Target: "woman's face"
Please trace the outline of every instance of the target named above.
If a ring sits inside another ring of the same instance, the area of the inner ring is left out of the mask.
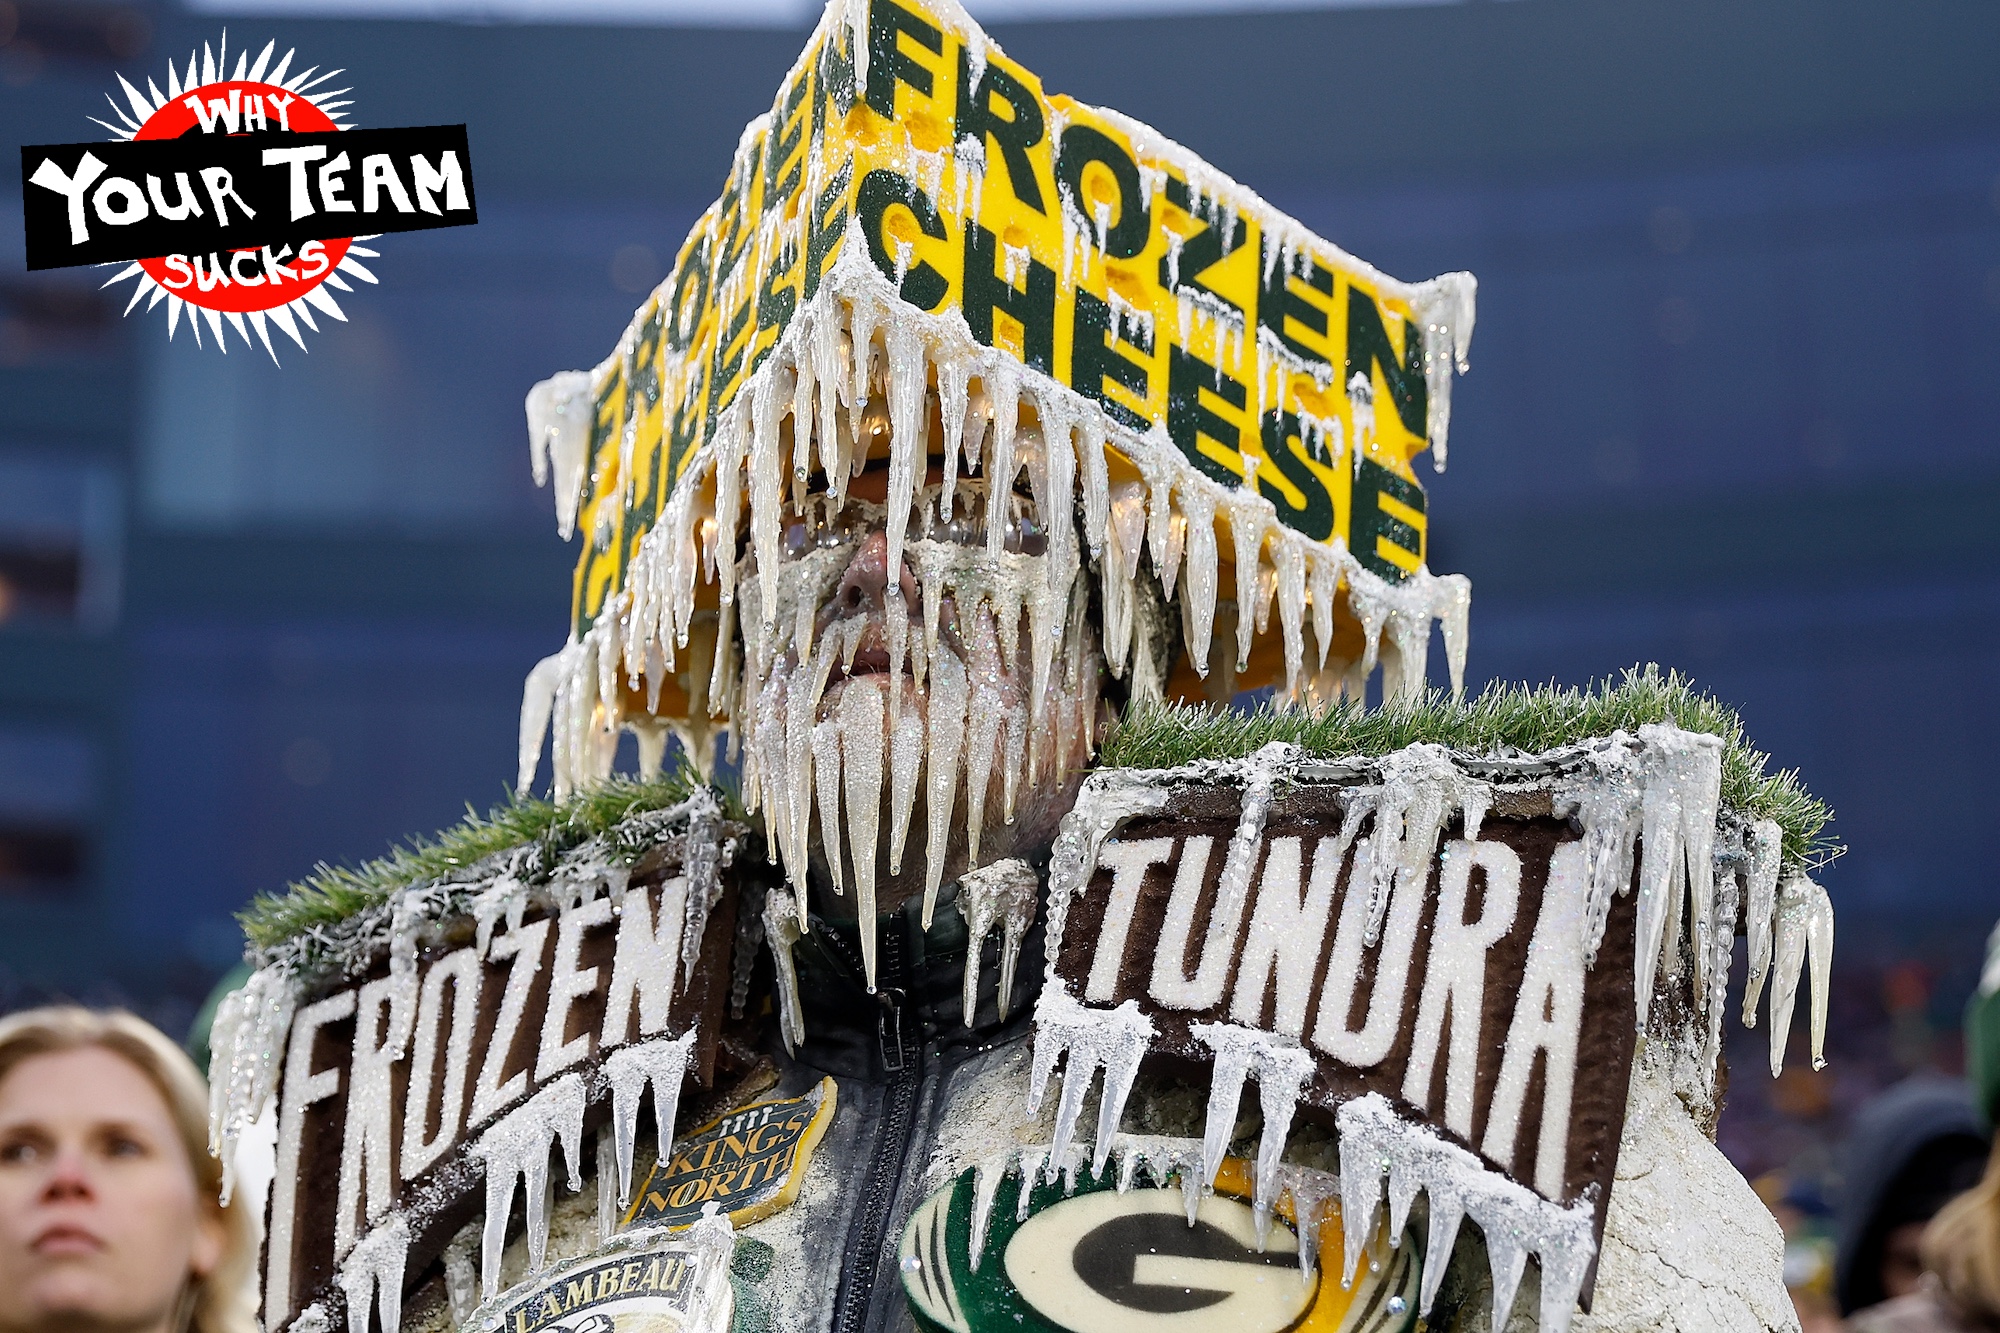
[[[26,1058],[0,1079],[0,1330],[104,1329],[142,1332],[166,1325],[190,1277],[209,1273],[220,1259],[224,1233],[215,1209],[204,1205],[187,1153],[163,1098],[152,1082],[123,1057],[99,1046]]]

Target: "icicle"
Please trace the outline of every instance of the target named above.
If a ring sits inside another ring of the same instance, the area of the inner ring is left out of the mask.
[[[818,417],[814,434],[828,490],[836,496],[844,495],[847,471],[844,444],[847,433],[840,428],[839,407],[842,373],[841,349],[843,334],[837,314],[838,306],[823,309],[816,317],[811,332],[814,339],[815,378],[818,386]]]
[[[1294,702],[1298,697],[1304,657],[1303,629],[1305,600],[1305,558],[1300,542],[1281,535],[1271,542],[1277,600],[1283,637],[1286,677],[1284,698]]]
[[[560,680],[567,664],[567,650],[541,659],[530,672],[525,682],[520,716],[517,758],[517,794],[526,795],[532,788]]]
[[[886,508],[887,565],[889,586],[895,587],[901,566],[903,542],[926,452],[926,384],[928,364],[924,343],[914,323],[906,318],[891,318],[887,328],[888,393],[890,420],[889,466],[887,475]]]
[[[1435,577],[1435,598],[1432,610],[1440,624],[1444,637],[1453,698],[1463,697],[1464,672],[1468,643],[1468,630],[1471,587],[1469,579],[1462,575],[1445,575]]]
[[[876,857],[884,768],[884,715],[882,694],[870,677],[850,678],[839,703],[843,766],[843,789],[857,899],[856,904],[867,987],[870,994],[875,992],[876,952]]]
[[[812,809],[806,794],[814,789],[818,706],[837,651],[831,636],[820,644],[809,670],[791,670],[785,689],[786,708],[783,741],[784,765],[771,776],[785,785],[786,793],[783,797],[789,812],[790,848],[786,866],[793,883],[803,889],[806,879],[810,845],[809,836]],[[824,795],[822,791],[822,821],[824,825]]]
[[[1023,775],[1023,763],[1026,747],[1027,710],[1017,707],[1006,710],[1004,714],[1004,743],[1002,751],[1003,800],[1003,821],[1010,825],[1014,822],[1017,798]]]
[[[1038,398],[1043,437],[1045,493],[1039,497],[1042,521],[1047,534],[1047,568],[1052,580],[1048,596],[1062,597],[1076,554],[1071,548],[1074,538],[1074,486],[1077,463],[1074,438],[1075,424],[1059,393],[1043,392]]]
[[[1627,892],[1632,880],[1634,849],[1642,787],[1639,762],[1631,752],[1629,735],[1621,731],[1585,753],[1589,775],[1577,784],[1556,790],[1551,801],[1557,817],[1578,815],[1583,826],[1589,879],[1586,903],[1585,965],[1592,968],[1605,931],[1612,896]]]
[[[1098,559],[1105,540],[1109,501],[1108,467],[1104,454],[1105,443],[1103,426],[1094,414],[1086,413],[1078,420],[1076,449],[1082,480],[1085,541],[1091,556]],[[1133,544],[1133,559],[1137,558],[1137,544]]]
[[[715,493],[714,562],[720,605],[732,605],[736,596],[736,543],[743,513],[743,458],[729,451],[742,443],[740,432],[718,433],[715,442],[714,481]],[[775,466],[780,423],[766,418],[775,415],[784,405],[766,401],[777,396],[769,380],[759,386],[754,400],[756,433],[750,455],[753,470],[761,460]],[[752,543],[760,563],[777,557],[777,514],[773,511],[762,522],[770,525],[770,532],[762,531],[754,502],[767,489],[753,481]],[[775,500],[783,495],[780,487],[776,496],[763,495],[775,512]],[[762,538],[770,543],[768,549],[759,543]]]
[[[975,1169],[974,1194],[971,1222],[970,1265],[972,1272],[977,1272],[981,1261],[990,1219],[1000,1184],[1015,1165],[1015,1154],[1009,1151],[997,1159],[979,1163]],[[1024,1177],[1020,1188],[1024,1193],[1031,1187],[1031,1181]]]
[[[1036,1005],[1034,1052],[1028,1107],[1030,1115],[1037,1113],[1057,1058],[1068,1052],[1050,1157],[1060,1161],[1068,1147],[1096,1068],[1104,1068],[1094,1166],[1101,1171],[1138,1067],[1154,1036],[1154,1026],[1131,999],[1110,1010],[1089,1009],[1076,1002],[1059,982],[1046,984]]]
[[[486,1212],[482,1249],[482,1290],[487,1300],[497,1295],[508,1219],[516,1180],[523,1182],[526,1192],[527,1232],[531,1272],[539,1272],[544,1265],[548,1231],[546,1209],[550,1154],[556,1141],[562,1143],[571,1191],[580,1189],[580,1150],[586,1094],[582,1076],[572,1071],[543,1088],[521,1106],[487,1128],[473,1148],[473,1156],[484,1163],[486,1182]]]
[[[1039,881],[1032,867],[1022,860],[1008,858],[968,872],[960,878],[957,905],[966,922],[968,933],[962,1000],[964,1026],[972,1028],[978,1007],[980,973],[984,941],[996,922],[1003,927],[997,997],[997,1012],[1004,1021],[1009,1011],[1014,974],[1020,946],[1034,918]]]
[[[1123,678],[1126,659],[1131,652],[1134,611],[1133,583],[1122,571],[1125,559],[1122,543],[1124,539],[1117,525],[1108,526],[1105,545],[1099,565],[1101,614],[1100,637],[1106,664],[1114,678]]]
[[[971,659],[968,663],[969,693],[965,747],[966,828],[968,840],[968,866],[977,865],[989,785],[1000,738],[999,733],[1004,717],[995,686],[999,671],[997,654],[987,633],[974,630]],[[961,624],[966,622],[966,608],[961,604]]]
[[[949,848],[952,816],[965,730],[968,692],[965,668],[954,654],[934,655],[927,713],[929,753],[926,769],[926,809],[928,820],[923,917],[923,927],[929,930]]]
[[[1831,968],[1833,917],[1830,901],[1824,890],[1800,872],[1787,877],[1779,888],[1774,958],[1770,984],[1770,1065],[1773,1078],[1779,1075],[1789,1037],[1799,983],[1809,961],[1812,981],[1811,1032],[1811,1060],[1814,1070],[1824,1067],[1823,1047]]]
[[[997,368],[982,378],[982,386],[992,405],[992,440],[987,467],[986,547],[988,555],[997,558],[1003,553],[1014,478],[1018,468],[1015,450],[1015,439],[1018,421],[1020,385],[1018,370],[1003,359],[995,363]]]
[[[1372,1233],[1386,1178],[1393,1210],[1399,1200],[1404,1215],[1419,1189],[1431,1197],[1431,1254],[1448,1254],[1459,1216],[1470,1217],[1486,1237],[1494,1294],[1492,1328],[1505,1328],[1526,1259],[1533,1254],[1542,1266],[1539,1326],[1545,1333],[1566,1333],[1595,1253],[1595,1201],[1587,1196],[1565,1206],[1549,1202],[1520,1184],[1487,1170],[1479,1157],[1440,1138],[1427,1128],[1401,1119],[1382,1095],[1371,1093],[1344,1103],[1335,1115],[1339,1141],[1345,1263],[1342,1282],[1351,1287],[1367,1237]],[[1422,1313],[1428,1315],[1438,1286],[1426,1273]]]
[[[820,384],[816,341],[813,330],[820,314],[810,308],[797,314],[793,337],[795,368],[791,413],[793,425],[793,445],[791,502],[794,510],[802,510],[810,477],[814,395]],[[722,506],[718,502],[718,517],[724,513]],[[828,421],[823,428],[832,430],[832,423]]]
[[[1492,796],[1488,785],[1460,774],[1443,747],[1419,742],[1381,758],[1382,787],[1376,806],[1373,870],[1364,941],[1371,946],[1377,942],[1394,886],[1400,882],[1424,883],[1437,852],[1438,840],[1453,813],[1461,814],[1467,839],[1476,838]]]
[[[888,661],[885,674],[892,680],[899,680],[904,673],[907,658],[910,681],[920,695],[923,690],[927,663],[922,653],[910,654],[910,610],[900,586],[902,567],[891,566],[890,582],[883,592],[883,638]],[[892,689],[888,696],[888,722],[892,731],[900,719],[903,693],[902,689]]]
[[[1782,852],[1782,835],[1779,826],[1772,820],[1760,820],[1751,825],[1747,836],[1749,859],[1746,875],[1748,886],[1744,915],[1746,928],[1748,964],[1741,1022],[1747,1027],[1755,1028],[1757,1007],[1771,966],[1778,883]]]
[[[679,1036],[616,1049],[604,1060],[603,1075],[612,1090],[613,1103],[612,1119],[618,1175],[617,1203],[622,1210],[630,1201],[637,1125],[642,1095],[650,1082],[659,1140],[656,1153],[663,1162],[671,1145],[682,1084],[694,1047],[696,1032],[692,1029]]]
[[[1723,1024],[1727,1007],[1727,987],[1739,902],[1737,868],[1718,862],[1713,868],[1715,888],[1714,910],[1709,931],[1695,942],[1695,949],[1706,957],[1707,988],[1697,996],[1707,1025],[1702,1054],[1702,1068],[1706,1085],[1713,1093],[1722,1047]]]
[[[1648,750],[1649,770],[1641,802],[1639,897],[1634,979],[1638,1026],[1643,1030],[1648,1016],[1656,972],[1663,953],[1677,947],[1678,940],[1668,937],[1667,925],[1684,893],[1694,901],[1696,938],[1705,937],[1712,889],[1712,847],[1721,776],[1721,742],[1716,736],[1682,731],[1668,723],[1642,725],[1638,736]],[[1705,980],[1706,962],[1697,955],[1696,986]]]
[[[960,356],[946,356],[938,361],[938,395],[942,434],[943,455],[938,514],[939,521],[949,522],[953,514],[961,444],[964,435],[969,407],[970,359]]]
[[[1045,935],[1046,957],[1051,974],[1060,948],[1069,900],[1083,889],[1096,870],[1103,843],[1130,818],[1163,809],[1170,795],[1167,787],[1131,770],[1099,769],[1084,780],[1071,811],[1063,817],[1051,853],[1049,872],[1049,918]]]
[[[679,1327],[690,1330],[720,1329],[729,1325],[732,1294],[730,1267],[735,1248],[734,1231],[728,1214],[722,1211],[715,1201],[703,1204],[701,1217],[684,1233],[695,1256],[695,1272],[685,1320]]]
[[[852,302],[849,315],[850,335],[850,380],[848,401],[850,434],[854,450],[853,462],[858,473],[858,464],[867,455],[869,442],[864,436],[872,397],[875,335],[883,313],[870,301],[857,299]]]
[[[663,824],[678,816],[686,819],[682,872],[689,883],[684,909],[680,966],[681,985],[685,987],[694,976],[705,936],[709,916],[724,894],[721,873],[724,863],[723,813],[711,789],[698,787],[681,803],[662,816]]]
[[[1260,1237],[1265,1234],[1276,1198],[1278,1168],[1298,1098],[1314,1067],[1312,1056],[1290,1038],[1232,1024],[1193,1023],[1190,1034],[1215,1054],[1200,1168],[1201,1185],[1212,1186],[1234,1132],[1244,1080],[1254,1075],[1259,1084],[1263,1125],[1255,1171],[1254,1205]]]
[[[1237,613],[1237,671],[1246,671],[1255,630],[1254,611],[1259,601],[1257,593],[1265,528],[1270,521],[1271,503],[1248,491],[1238,491],[1229,496],[1226,503],[1233,538]]]
[[[1190,612],[1189,623],[1184,629],[1190,659],[1200,675],[1207,676],[1210,644],[1214,624],[1217,594],[1217,554],[1214,527],[1215,503],[1202,486],[1192,485],[1180,492],[1181,510],[1186,519],[1186,586],[1183,597]]]
[[[1032,1188],[1039,1180],[1045,1163],[1049,1162],[1051,1154],[1048,1148],[1026,1148],[1021,1151],[1019,1161],[1023,1184],[1017,1196],[1016,1221],[1025,1220],[1030,1205]]]
[[[846,885],[841,846],[841,830],[843,826],[840,804],[841,788],[840,723],[837,718],[830,718],[814,726],[812,737],[813,765],[813,784],[817,799],[822,850],[835,894],[844,894]]]
[[[239,1179],[246,1185],[252,1212],[262,1216],[263,1190],[268,1188],[275,1165],[275,1107],[278,1078],[298,999],[293,979],[280,967],[264,967],[253,973],[244,986],[222,999],[211,1032],[210,1099],[210,1145],[223,1167],[222,1203],[230,1203]]]
[[[888,852],[890,874],[901,873],[904,850],[924,759],[925,729],[923,718],[912,712],[891,721],[889,755],[891,828]],[[905,684],[893,673],[888,676],[890,700],[899,699]]]
[[[1296,752],[1288,745],[1273,742],[1239,764],[1244,783],[1238,824],[1228,846],[1194,975],[1184,975],[1182,963],[1194,924],[1195,902],[1191,896],[1175,893],[1163,925],[1151,986],[1155,998],[1175,1008],[1202,1011],[1220,1003],[1234,953],[1229,943],[1241,924],[1262,842],[1262,835],[1275,784]],[[1191,850],[1184,853],[1183,865],[1204,866],[1206,854],[1196,859]]]
[[[1146,492],[1146,545],[1165,597],[1172,597],[1180,560],[1169,556],[1170,524],[1175,515],[1171,499],[1175,470],[1169,465],[1161,465],[1142,454],[1139,460]]]
[[[572,536],[583,491],[595,397],[592,372],[567,371],[535,384],[527,396],[526,403],[534,481],[538,487],[548,483],[552,474],[559,532],[565,542]]]
[[[805,1038],[799,985],[792,956],[792,946],[800,939],[805,913],[802,896],[795,898],[789,889],[777,889],[768,894],[763,912],[764,936],[771,950],[778,993],[779,1030],[788,1054],[793,1053]]]
[[[1312,611],[1315,641],[1318,652],[1318,666],[1321,671],[1326,669],[1333,633],[1334,604],[1344,548],[1329,550],[1315,545],[1307,549],[1309,565],[1309,595]]]
[[[410,1239],[408,1222],[400,1212],[392,1212],[384,1221],[374,1227],[353,1248],[340,1266],[339,1283],[345,1298],[349,1333],[371,1333],[370,1313],[375,1314],[381,1333],[399,1333],[404,1278]]]
[[[1448,273],[1423,284],[1413,304],[1418,328],[1410,331],[1423,337],[1428,408],[1427,431],[1436,471],[1442,473],[1446,468],[1452,371],[1463,373],[1469,368],[1467,354],[1475,320],[1476,279],[1470,273]]]

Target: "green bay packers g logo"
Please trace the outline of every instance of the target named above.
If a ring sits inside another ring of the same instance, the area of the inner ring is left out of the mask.
[[[1022,1208],[1022,1177],[1012,1173],[1001,1181],[984,1219],[982,1243],[973,1254],[978,1189],[971,1169],[920,1204],[903,1230],[899,1259],[905,1291],[919,1324],[934,1333],[1104,1333],[1167,1330],[1171,1333],[1406,1333],[1415,1326],[1420,1267],[1413,1242],[1391,1250],[1381,1236],[1352,1288],[1299,1265],[1297,1235],[1288,1218],[1276,1218],[1260,1248],[1250,1203],[1232,1192],[1245,1178],[1241,1163],[1230,1162],[1190,1226],[1179,1187],[1116,1189],[1116,1168],[1079,1175],[1073,1193],[1047,1181],[1035,1184]],[[1336,1217],[1321,1224],[1321,1253],[1338,1257],[1343,1246]]]

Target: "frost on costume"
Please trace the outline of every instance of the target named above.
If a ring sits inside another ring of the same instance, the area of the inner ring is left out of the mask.
[[[1818,1050],[1831,913],[1810,879],[1825,813],[1745,746],[1728,710],[1650,672],[1590,693],[1498,691],[1461,701],[1470,585],[1430,573],[1418,454],[1444,465],[1450,387],[1473,331],[1470,275],[1405,285],[1340,252],[1146,126],[1045,92],[949,1],[837,0],[737,154],[725,188],[605,363],[538,384],[527,399],[533,466],[581,546],[568,643],[529,676],[521,716],[520,802],[418,851],[321,879],[251,915],[259,971],[219,1024],[215,1135],[234,1185],[268,1201],[263,1313],[268,1329],[693,1330],[1340,1330],[1787,1327],[1774,1226],[1711,1143],[1726,973],[1739,930],[1750,943],[1749,1019],[1768,989],[1775,1071],[1808,963]],[[1426,692],[1432,623],[1442,628],[1451,692]],[[609,779],[623,730],[638,736],[642,780]],[[526,797],[550,744],[554,804]],[[1255,717],[1225,711],[1243,689],[1276,695]]]

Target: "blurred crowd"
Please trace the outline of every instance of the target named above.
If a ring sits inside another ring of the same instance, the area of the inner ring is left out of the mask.
[[[1734,1079],[1718,1140],[1776,1214],[1787,1238],[1785,1276],[1806,1333],[1959,1333],[2000,1330],[2000,1157],[1989,1152],[2000,1107],[2000,928],[1995,930],[1963,1016],[1939,1012],[1957,989],[1919,963],[1904,962],[1845,979],[1836,989],[1829,1035],[1829,1068],[1816,1071],[1794,1057],[1775,1081],[1761,1076],[1766,1054],[1752,1033],[1732,1048]]]

